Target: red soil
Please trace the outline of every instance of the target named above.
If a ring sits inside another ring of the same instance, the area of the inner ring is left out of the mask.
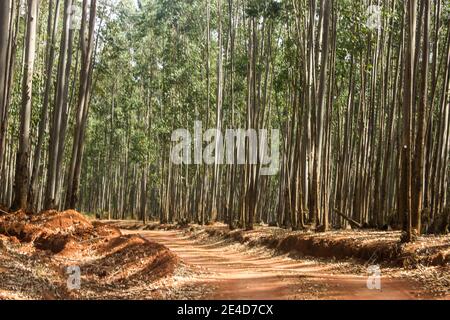
[[[13,299],[17,295],[40,299],[51,297],[57,299],[69,298],[74,299],[99,298],[108,295],[113,298],[119,298],[129,290],[137,293],[131,298],[139,298],[139,291],[136,286],[148,285],[173,274],[178,264],[178,258],[165,247],[137,236],[123,236],[119,229],[96,222],[92,222],[76,211],[71,210],[63,212],[48,211],[35,215],[27,215],[23,211],[0,216],[0,251],[2,255],[0,262],[0,300],[3,292],[8,292]],[[68,291],[66,284],[67,276],[65,272],[67,266],[80,266],[83,286],[79,291]],[[24,272],[25,265],[32,270],[41,270],[43,279],[37,280],[35,274]],[[28,285],[17,286],[21,281],[25,281]],[[1,272],[2,268],[9,272]],[[114,290],[115,286],[121,289]]]
[[[266,300],[293,299],[336,299],[340,300],[353,299],[362,300],[407,299],[430,298],[418,284],[410,280],[387,277],[383,272],[382,283],[382,290],[368,290],[367,285],[367,274],[365,268],[360,274],[356,271],[350,272],[343,272],[337,264],[326,263],[305,259],[294,260],[281,256],[263,256],[257,252],[253,252],[247,248],[236,249],[220,240],[201,242],[195,240],[179,231],[129,231],[133,234],[138,233],[148,239],[165,245],[182,258],[186,263],[207,269],[211,274],[206,279],[200,280],[199,285],[204,282],[216,288],[211,294],[207,294],[202,298],[214,300],[232,299],[243,300],[247,299]]]
[[[267,247],[284,254],[286,253],[298,256],[308,256],[322,258],[344,259],[355,258],[364,261],[369,261],[404,267],[412,266],[419,264],[430,266],[448,266],[450,262],[450,236],[436,236],[420,237],[416,242],[409,244],[400,244],[400,232],[354,231],[336,231],[324,233],[291,232],[275,228],[259,227],[252,231],[244,231],[240,230],[232,231],[225,227],[220,226],[206,227],[206,232],[211,236],[221,237],[254,247],[259,246]]]

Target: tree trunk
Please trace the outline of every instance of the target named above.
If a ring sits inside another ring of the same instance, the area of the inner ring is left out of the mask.
[[[408,0],[407,15],[407,42],[406,40],[404,91],[403,109],[402,118],[403,122],[402,135],[402,144],[401,177],[400,204],[399,210],[403,217],[403,230],[405,233],[402,240],[406,242],[412,241],[411,195],[412,187],[411,161],[412,147],[412,132],[411,125],[412,111],[414,107],[414,73],[415,75],[414,61],[416,41],[416,26],[417,4],[417,0]]]
[[[30,132],[31,122],[32,94],[33,80],[36,45],[36,36],[39,4],[39,0],[28,0],[27,27],[25,51],[25,69],[23,78],[22,93],[21,121],[19,143],[19,147],[17,156],[14,191],[14,200],[12,208],[15,210],[21,209],[26,210],[28,205],[29,171],[28,165],[30,156]]]
[[[83,5],[82,24],[80,32],[80,41],[82,56],[80,82],[76,121],[73,142],[72,154],[69,169],[68,187],[66,197],[65,209],[75,209],[78,198],[78,192],[80,180],[82,159],[84,146],[84,137],[89,106],[90,95],[90,91],[92,80],[94,37],[96,14],[96,0],[92,0],[90,4],[89,21],[88,26],[86,21],[88,17],[88,0],[84,0]]]

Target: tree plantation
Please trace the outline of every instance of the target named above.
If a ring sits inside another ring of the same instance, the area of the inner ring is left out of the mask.
[[[450,204],[450,0],[0,0],[0,214],[17,220],[23,214],[27,222],[37,226],[43,214],[75,210],[109,223],[131,220],[142,225],[157,223],[181,227],[191,225],[214,234],[229,235],[236,231],[251,235],[273,229],[317,238],[346,230],[350,240],[354,231],[365,232],[376,241],[386,236],[398,243],[412,243],[432,234],[444,245],[443,264],[448,263]],[[159,233],[147,236],[153,241],[168,245]],[[12,235],[11,230],[0,223],[0,234]],[[46,242],[33,240],[47,250]],[[181,141],[178,132],[188,134]],[[17,232],[20,242],[24,233]],[[182,155],[174,162],[174,154]]]

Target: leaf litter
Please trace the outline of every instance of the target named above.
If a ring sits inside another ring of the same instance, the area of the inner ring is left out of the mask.
[[[135,235],[123,235],[118,228],[98,222],[92,222],[81,214],[72,210],[62,212],[48,211],[35,215],[29,215],[21,211],[0,216],[0,299],[134,299],[179,299],[183,297],[199,297],[211,289],[204,286],[192,286],[191,280],[205,271],[186,265],[174,254],[164,246]],[[72,290],[68,284],[69,275],[67,268],[73,266],[80,267],[80,289]]]

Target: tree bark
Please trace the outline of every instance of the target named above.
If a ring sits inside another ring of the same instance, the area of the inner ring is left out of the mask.
[[[12,207],[15,210],[21,209],[26,211],[28,203],[29,171],[28,165],[30,154],[30,134],[31,120],[32,98],[33,79],[36,47],[36,35],[38,18],[39,0],[28,0],[27,27],[25,51],[25,69],[23,78],[22,93],[21,121],[19,143],[19,147],[17,156],[14,191],[14,201]]]

